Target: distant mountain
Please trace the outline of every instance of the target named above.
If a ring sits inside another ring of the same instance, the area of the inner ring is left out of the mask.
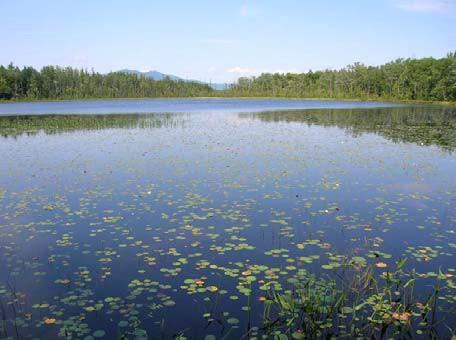
[[[165,74],[155,70],[144,72],[143,72],[136,70],[124,69],[117,72],[119,72],[133,74],[140,75],[156,80],[163,80],[167,77],[168,77],[172,80],[183,80],[182,78],[172,75]]]
[[[143,76],[156,80],[163,80],[167,77],[168,77],[172,80],[176,81],[179,80],[195,82],[202,83],[206,83],[200,81],[194,80],[186,80],[177,76],[168,74],[165,74],[155,70],[144,72],[139,71],[137,70],[123,69],[123,70],[116,71],[119,72],[131,74],[135,74],[139,76]],[[226,89],[229,85],[230,84],[218,83],[207,83],[209,85],[214,89],[217,90],[222,90]]]

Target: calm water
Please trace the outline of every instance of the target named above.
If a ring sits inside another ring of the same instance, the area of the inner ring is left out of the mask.
[[[454,252],[456,245],[456,110],[436,107],[392,107],[387,104],[313,101],[229,100],[131,100],[119,101],[69,102],[0,105],[0,115],[38,114],[42,116],[0,117],[0,301],[4,320],[0,336],[16,338],[69,338],[100,337],[108,339],[124,336],[131,338],[170,338],[182,335],[192,339],[239,338],[251,327],[262,327],[263,301],[271,287],[279,293],[291,289],[294,281],[310,273],[330,279],[341,275],[343,261],[354,258],[364,267],[383,262],[387,268],[372,267],[377,274],[394,267],[396,260],[407,258],[405,268],[426,276],[417,284],[416,295],[423,300],[439,269],[449,277],[442,283],[449,286],[455,269]],[[454,307],[454,289],[443,290],[441,303]],[[45,114],[62,112],[84,114],[59,116]],[[449,338],[448,329],[442,325],[440,334]],[[447,318],[446,324],[454,327],[454,317]],[[301,108],[310,110],[277,110]]]
[[[356,107],[365,108],[398,106],[398,104],[379,102],[325,101],[319,100],[292,100],[270,99],[218,99],[210,98],[206,99],[194,98],[186,98],[182,99],[146,99],[138,100],[134,99],[69,101],[30,103],[20,103],[0,104],[0,115],[25,115],[29,114],[33,115],[54,114],[95,114],[130,113],[161,113],[165,112],[172,113],[205,112],[211,113],[218,112],[232,112],[259,111],[279,109],[329,108],[351,108]]]

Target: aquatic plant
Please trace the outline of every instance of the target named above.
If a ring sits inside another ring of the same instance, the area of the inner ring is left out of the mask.
[[[367,338],[384,339],[392,337],[397,338],[412,338],[423,334],[432,339],[439,339],[439,334],[436,327],[438,323],[443,324],[451,330],[455,314],[451,299],[442,298],[442,293],[455,288],[451,280],[452,276],[439,272],[433,287],[427,296],[417,297],[414,290],[420,275],[414,272],[406,273],[402,269],[406,260],[398,260],[396,269],[375,275],[372,267],[356,270],[349,268],[338,280],[329,280],[311,276],[293,284],[293,288],[284,293],[271,291],[264,307],[264,330],[267,335],[272,335],[280,339],[290,337],[294,339],[349,338]]]

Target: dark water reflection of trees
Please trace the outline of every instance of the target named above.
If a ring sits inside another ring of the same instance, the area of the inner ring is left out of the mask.
[[[184,114],[172,114],[164,113],[162,114],[120,114],[98,115],[56,115],[22,116],[16,116],[0,117],[0,135],[4,137],[16,137],[22,135],[33,135],[42,132],[48,134],[56,134],[75,131],[86,130],[120,129],[137,128],[144,128],[142,129],[169,127],[167,128],[184,127],[186,118]]]
[[[249,113],[239,114],[241,118],[257,119],[266,122],[297,122],[309,125],[330,126],[335,126],[345,130],[353,136],[358,136],[364,133],[375,133],[395,142],[407,142],[422,145],[436,145],[445,150],[452,151],[456,148],[456,108],[435,106],[413,106],[409,107],[382,108],[370,109],[324,109],[296,110],[272,112]]]

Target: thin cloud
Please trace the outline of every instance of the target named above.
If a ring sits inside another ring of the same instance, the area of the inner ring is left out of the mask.
[[[392,0],[393,6],[407,11],[414,12],[438,12],[442,13],[447,12],[455,8],[456,0]]]
[[[72,60],[74,61],[72,62],[79,63],[86,63],[88,61],[88,57],[84,55],[76,55],[74,56],[73,56]]]
[[[231,68],[230,68],[226,70],[226,72],[236,74],[249,74],[253,73],[253,70],[249,68],[245,67],[238,66]]]
[[[232,40],[221,38],[209,38],[201,40],[201,42],[206,44],[223,45],[227,45],[232,44],[235,42]]]
[[[243,17],[247,17],[249,14],[249,10],[247,6],[246,5],[242,5],[244,6],[241,6],[240,11],[240,15]]]
[[[282,74],[293,73],[299,73],[299,71],[295,69],[260,69],[245,67],[240,66],[236,66],[226,70],[227,73],[235,74],[240,75],[251,75],[251,76],[255,75],[259,75],[263,73],[273,73],[271,74],[278,73]]]

